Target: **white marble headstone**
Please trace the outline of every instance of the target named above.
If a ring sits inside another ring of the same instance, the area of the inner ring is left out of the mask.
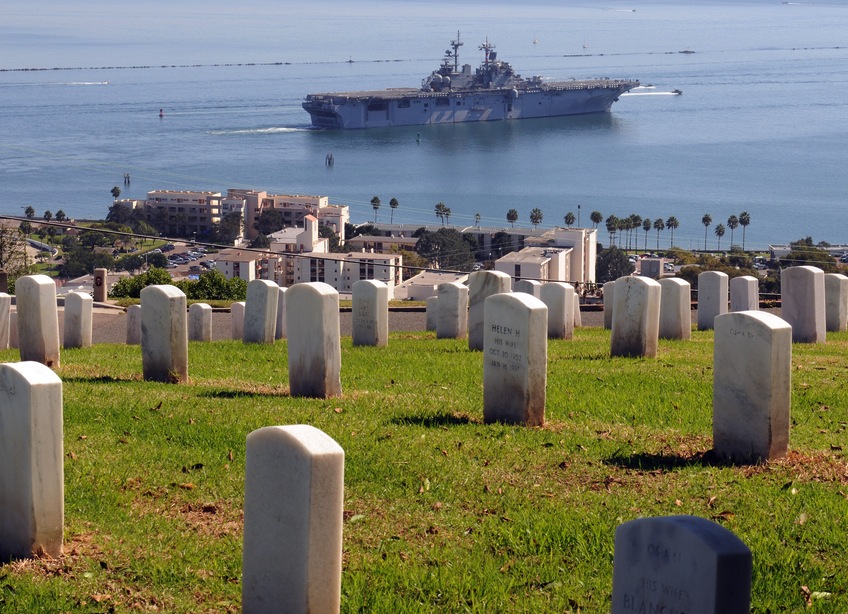
[[[324,398],[340,396],[342,392],[340,376],[341,358],[339,309],[339,294],[333,287],[323,282],[297,283],[288,289],[286,315],[287,319],[289,380],[291,396],[299,396]]]
[[[205,303],[194,303],[189,306],[188,315],[188,329],[189,341],[211,341],[212,335],[212,315],[213,311],[211,306]]]
[[[265,279],[254,279],[248,283],[243,324],[243,342],[248,343],[273,343],[275,338],[279,293],[279,286],[272,281]]]
[[[9,344],[9,348],[19,348],[18,323],[18,316],[17,311],[12,311],[10,314]]]
[[[63,342],[64,348],[86,348],[92,346],[93,299],[88,293],[76,292],[70,292],[65,297],[64,320],[64,337]]]
[[[670,339],[687,340],[691,339],[691,285],[686,281],[675,276],[658,280],[661,287],[661,300],[659,330],[659,337],[663,339]]]
[[[602,289],[603,293],[604,327],[606,329],[612,329],[614,298],[615,281],[610,281],[603,284]]]
[[[56,374],[43,364],[36,362],[0,363],[0,560],[8,561],[10,557],[32,557],[44,553],[54,558],[62,554],[64,511],[63,433],[62,382]]]
[[[230,307],[231,313],[231,335],[234,340],[243,340],[244,330],[244,325],[246,305],[245,301],[232,302]]]
[[[552,339],[562,339],[569,340],[573,338],[575,316],[574,318],[575,292],[573,285],[561,282],[548,282],[542,286],[539,299],[548,307],[548,337]]]
[[[126,342],[128,345],[141,344],[141,304],[136,305],[131,305],[126,308]]]
[[[10,348],[11,312],[11,295],[0,291],[0,350],[8,349]]]
[[[754,311],[759,309],[759,287],[757,278],[750,276],[739,276],[729,280],[730,308],[730,312],[747,311]]]
[[[540,298],[540,293],[542,285],[540,281],[523,279],[521,280],[517,280],[513,285],[513,292],[530,294],[536,298]]]
[[[848,277],[841,274],[831,273],[825,275],[826,331],[835,332],[843,332],[848,330]]]
[[[278,299],[276,327],[275,328],[275,338],[277,340],[286,338],[286,292],[287,288],[281,286],[278,290],[279,294]]]
[[[580,295],[575,288],[573,312],[574,318],[573,323],[574,329],[582,327],[582,318],[580,306]]]
[[[669,516],[637,519],[619,525],[615,533],[612,608],[612,614],[648,614],[749,614],[752,571],[752,557],[750,549],[734,534],[717,523],[696,516]]]
[[[377,280],[360,280],[352,285],[352,342],[354,346],[376,346],[381,347],[388,345],[388,317],[389,287],[384,283]]]
[[[483,350],[484,329],[483,324],[485,299],[494,294],[501,293],[507,293],[511,291],[512,279],[508,274],[500,271],[477,271],[470,274],[468,280],[468,342],[470,350]]]
[[[483,390],[484,406],[483,413],[485,423],[502,422],[538,426],[544,425],[547,375],[547,321],[548,309],[542,301],[526,293],[493,294],[486,299],[484,307],[484,322],[485,330],[484,347]]]
[[[438,311],[438,296],[431,296],[426,299],[426,311],[425,315],[426,319],[425,324],[425,330],[430,331],[436,331],[437,327]]]
[[[806,343],[824,343],[826,339],[826,316],[824,282],[824,271],[814,266],[797,266],[783,269],[781,273],[781,317],[791,325],[793,342]]]
[[[613,319],[611,338],[611,356],[646,357],[653,358],[657,356],[661,297],[661,286],[656,280],[639,276],[624,276],[615,281]]]
[[[466,336],[468,321],[468,302],[469,290],[467,286],[457,282],[450,282],[438,284],[437,323],[437,338],[461,338]]]
[[[713,425],[714,451],[718,456],[740,462],[756,462],[783,457],[788,449],[790,423],[792,330],[789,324],[775,315],[760,310],[725,314],[716,318],[714,340]]]
[[[16,283],[16,305],[18,316],[18,338],[21,360],[39,362],[51,368],[58,368],[60,364],[60,346],[55,282],[47,275],[32,275],[19,278]]]
[[[250,433],[247,438],[245,466],[245,486],[242,582],[242,607],[245,614],[287,612],[338,613],[340,609],[344,488],[344,451],[330,436],[310,425],[266,426]]]
[[[729,279],[727,274],[717,271],[706,271],[698,275],[698,291],[697,322],[698,330],[712,330],[714,326],[713,321],[719,315],[727,313],[728,309],[729,289]]]
[[[186,296],[180,289],[171,285],[152,285],[141,289],[142,338],[141,343],[144,380],[173,383],[186,382],[188,375],[188,345]]]

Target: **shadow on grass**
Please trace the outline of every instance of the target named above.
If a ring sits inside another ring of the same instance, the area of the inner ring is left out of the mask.
[[[94,384],[125,383],[136,383],[141,381],[137,378],[130,377],[126,378],[117,378],[110,376],[82,377],[80,376],[63,377],[63,382],[89,383]]]
[[[694,452],[688,455],[666,454],[652,454],[642,453],[626,456],[617,454],[603,460],[604,464],[611,465],[626,469],[649,471],[660,470],[672,470],[690,467],[731,467],[746,463],[735,463],[731,460],[717,456],[712,449],[705,452]]]
[[[440,414],[436,415],[424,416],[416,415],[396,417],[391,420],[392,424],[404,426],[421,426],[429,428],[434,428],[474,424],[479,423],[467,416],[452,414]]]
[[[257,391],[235,390],[212,390],[199,393],[198,397],[224,399],[239,399],[260,398],[279,397],[286,398],[290,396],[288,392],[278,391]]]

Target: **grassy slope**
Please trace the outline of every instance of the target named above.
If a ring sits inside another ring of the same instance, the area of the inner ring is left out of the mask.
[[[848,430],[848,395],[844,387],[848,335],[830,335],[827,345],[793,347],[793,412],[790,457],[764,466],[734,467],[711,462],[712,334],[695,332],[691,342],[661,342],[658,360],[609,359],[609,331],[579,328],[574,341],[549,343],[547,427],[538,429],[482,424],[482,354],[468,352],[466,342],[437,340],[426,334],[393,334],[388,349],[354,348],[343,339],[343,398],[326,401],[288,398],[285,345],[247,346],[234,341],[190,345],[190,384],[178,386],[142,382],[139,348],[110,345],[63,352],[66,496],[66,555],[60,560],[17,561],[0,568],[0,606],[3,611],[126,611],[135,608],[173,612],[238,611],[245,436],[254,429],[271,424],[310,423],[331,435],[346,450],[343,610],[377,612],[464,611],[609,611],[614,531],[617,524],[640,516],[692,514],[714,519],[736,533],[754,551],[754,612],[807,611],[805,589],[815,594],[812,611],[848,610],[848,559],[843,555],[848,517],[848,453],[842,449]],[[15,351],[0,352],[0,361],[18,360]]]

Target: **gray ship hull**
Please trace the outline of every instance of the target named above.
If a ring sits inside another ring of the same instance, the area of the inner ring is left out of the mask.
[[[363,92],[309,94],[302,107],[310,114],[313,127],[333,129],[364,129],[369,128],[554,117],[572,115],[608,112],[620,95],[638,86],[640,82],[633,80],[600,80],[549,83],[539,88],[521,91],[516,89],[437,92],[425,92],[415,89],[406,89]]]

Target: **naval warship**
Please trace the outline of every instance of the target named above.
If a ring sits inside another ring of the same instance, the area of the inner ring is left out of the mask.
[[[459,49],[463,44],[458,35],[447,51],[440,67],[423,80],[420,88],[394,88],[385,90],[308,94],[302,106],[310,114],[313,127],[333,129],[351,129],[536,118],[607,112],[620,95],[640,85],[638,80],[604,78],[587,80],[547,81],[538,76],[523,79],[507,62],[498,59],[494,46],[487,40],[478,47],[483,53],[483,61],[475,71],[469,63],[459,67]]]

